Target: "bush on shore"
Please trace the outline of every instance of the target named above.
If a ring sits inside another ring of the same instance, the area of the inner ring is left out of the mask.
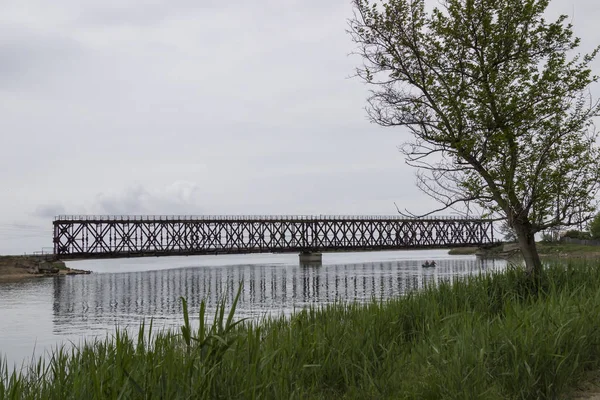
[[[68,350],[56,349],[48,363],[41,361],[22,371],[10,372],[6,365],[0,366],[0,399],[25,399],[186,398],[227,399],[278,398],[479,399],[553,399],[565,396],[587,371],[600,368],[600,263],[580,261],[547,265],[542,280],[534,287],[518,268],[503,273],[447,282],[393,300],[364,304],[340,304],[319,309],[305,309],[289,319],[273,318],[256,323],[245,321],[234,322],[235,302],[227,314],[222,304],[210,324],[203,323],[192,331],[186,305],[181,332],[166,332],[154,335],[143,324],[135,338],[120,330],[112,337]],[[205,307],[201,305],[200,322],[205,320]]]

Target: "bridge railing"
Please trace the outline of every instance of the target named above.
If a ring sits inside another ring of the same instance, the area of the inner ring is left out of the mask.
[[[329,221],[350,220],[408,220],[412,221],[419,220],[482,220],[478,217],[452,216],[430,216],[418,218],[409,218],[398,215],[60,215],[55,217],[55,221],[177,221],[181,220],[188,221],[259,221],[288,220],[325,220]]]

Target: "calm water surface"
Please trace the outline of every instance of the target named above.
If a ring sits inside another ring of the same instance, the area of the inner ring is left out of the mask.
[[[33,356],[38,357],[58,345],[74,343],[112,333],[116,326],[135,329],[143,319],[153,318],[155,328],[178,326],[182,321],[180,296],[187,297],[192,316],[197,313],[201,299],[206,299],[209,311],[213,311],[220,298],[232,300],[241,281],[243,285],[237,316],[255,318],[267,315],[286,315],[309,305],[320,305],[343,301],[365,302],[374,299],[386,299],[443,279],[505,269],[505,262],[497,260],[480,260],[472,256],[447,256],[447,250],[362,253],[324,254],[322,267],[300,267],[296,255],[263,255],[179,257],[89,261],[68,263],[69,267],[93,270],[95,274],[66,277],[33,279],[17,282],[0,283],[0,357],[5,357],[9,363],[19,365]],[[436,259],[437,268],[425,269],[421,267],[423,261]]]

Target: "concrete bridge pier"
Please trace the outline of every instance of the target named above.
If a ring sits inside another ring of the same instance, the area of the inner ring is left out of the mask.
[[[321,265],[322,263],[322,253],[314,253],[304,252],[299,254],[299,261],[301,265]]]

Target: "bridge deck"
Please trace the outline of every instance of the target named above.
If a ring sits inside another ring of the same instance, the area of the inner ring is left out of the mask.
[[[184,255],[307,252],[357,251],[440,248],[483,245],[493,242],[492,220],[440,217],[424,219],[407,219],[396,216],[58,216],[54,222],[54,252],[63,259],[74,258],[106,258]]]

